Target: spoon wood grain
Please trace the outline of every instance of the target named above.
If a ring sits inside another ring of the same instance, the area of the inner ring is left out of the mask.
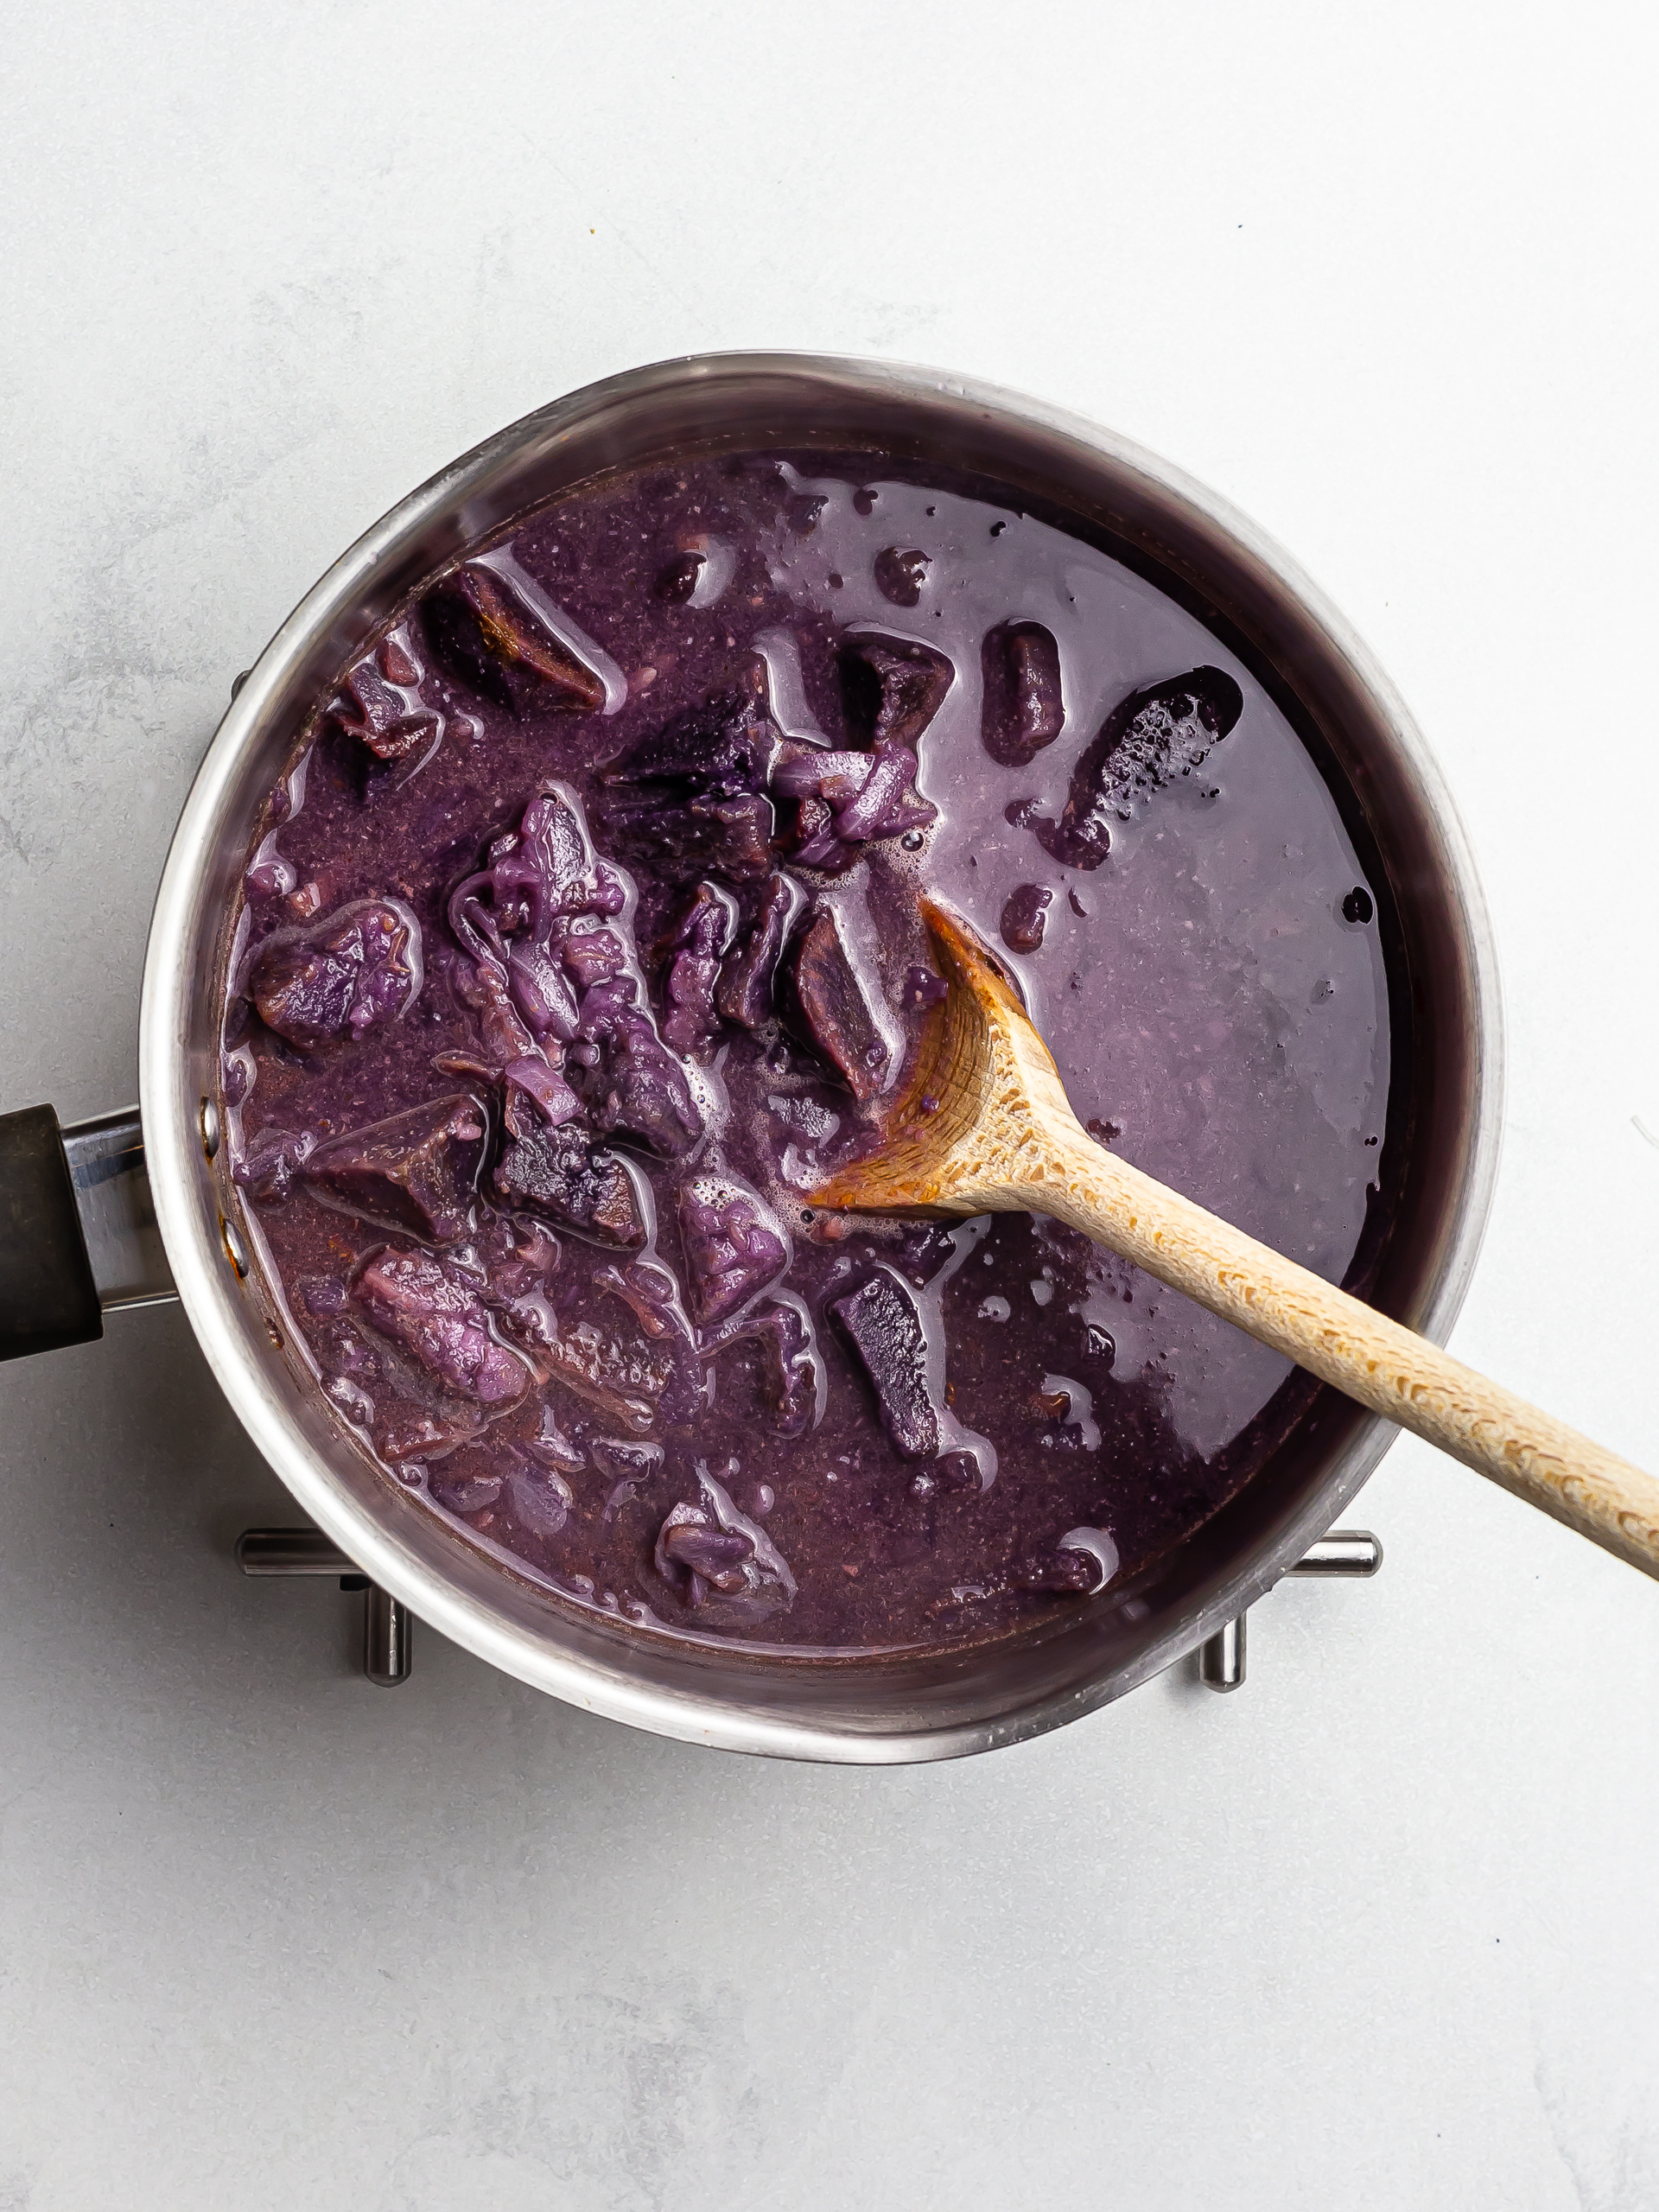
[[[1035,1211],[1069,1224],[1393,1422],[1419,1435],[1647,1573],[1659,1578],[1659,1481],[1448,1355],[1433,1344],[1116,1158],[1077,1122],[1052,1058],[1010,988],[971,932],[944,907],[924,902],[948,985],[944,1001],[929,1011],[912,1073],[883,1124],[879,1148],[841,1169],[812,1196],[817,1206],[889,1214],[969,1217],[993,1211]]]

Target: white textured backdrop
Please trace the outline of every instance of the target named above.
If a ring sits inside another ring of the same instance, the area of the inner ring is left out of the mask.
[[[1437,746],[1472,829],[1500,935],[1512,1033],[1508,1150],[1491,1236],[1456,1345],[1634,1457],[1659,1464],[1653,1328],[1659,1164],[1655,995],[1656,184],[1651,14],[1635,5],[983,5],[314,4],[60,5],[11,13],[0,43],[0,1109],[50,1097],[67,1120],[130,1096],[143,935],[170,825],[233,677],[340,547],[414,483],[506,420],[598,374],[692,348],[790,345],[924,359],[1027,388],[1115,424],[1221,488],[1292,548],[1376,645]],[[388,1697],[353,1675],[355,1604],[323,1587],[246,1585],[228,1564],[235,1530],[283,1507],[173,1313],[0,1376],[0,2212],[449,2212],[1090,2207],[1645,2212],[1659,2199],[1659,1932],[1651,1905],[1659,1766],[1659,1592],[1412,1443],[1393,1452],[1359,1509],[1389,1549],[1374,1586],[1287,1586],[1254,1617],[1251,1682],[1220,1700],[1179,1671],[1058,1737],[951,1769],[876,1774],[791,1769],[687,1751],[580,1717],[420,1637],[413,1681]]]

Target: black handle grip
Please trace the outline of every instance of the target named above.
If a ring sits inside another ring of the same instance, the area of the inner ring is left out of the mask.
[[[103,1335],[102,1314],[56,1113],[48,1105],[0,1116],[0,1361],[95,1340]]]

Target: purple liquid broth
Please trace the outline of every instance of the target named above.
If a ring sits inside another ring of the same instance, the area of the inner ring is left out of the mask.
[[[1182,1541],[1253,1475],[1312,1400],[1286,1363],[1070,1230],[1021,1215],[948,1225],[824,1217],[806,1194],[874,1126],[938,982],[915,903],[924,887],[973,923],[1016,977],[1083,1121],[1127,1158],[1334,1281],[1350,1267],[1378,1189],[1389,1070],[1387,994],[1372,893],[1319,771],[1268,694],[1198,619],[1105,551],[949,473],[864,456],[716,459],[617,478],[547,506],[410,607],[321,710],[253,838],[226,1000],[224,1109],[263,1267],[334,1414],[406,1495],[516,1573],[650,1631],[829,1655],[978,1642],[1038,1624]]]

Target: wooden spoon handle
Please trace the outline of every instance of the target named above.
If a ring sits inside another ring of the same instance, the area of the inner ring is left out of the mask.
[[[1395,1423],[1416,1433],[1649,1574],[1659,1579],[1659,1481],[1405,1328],[1105,1151],[1073,1122],[1046,1128],[1043,1179],[1027,1186],[1031,1208],[1061,1218]]]

